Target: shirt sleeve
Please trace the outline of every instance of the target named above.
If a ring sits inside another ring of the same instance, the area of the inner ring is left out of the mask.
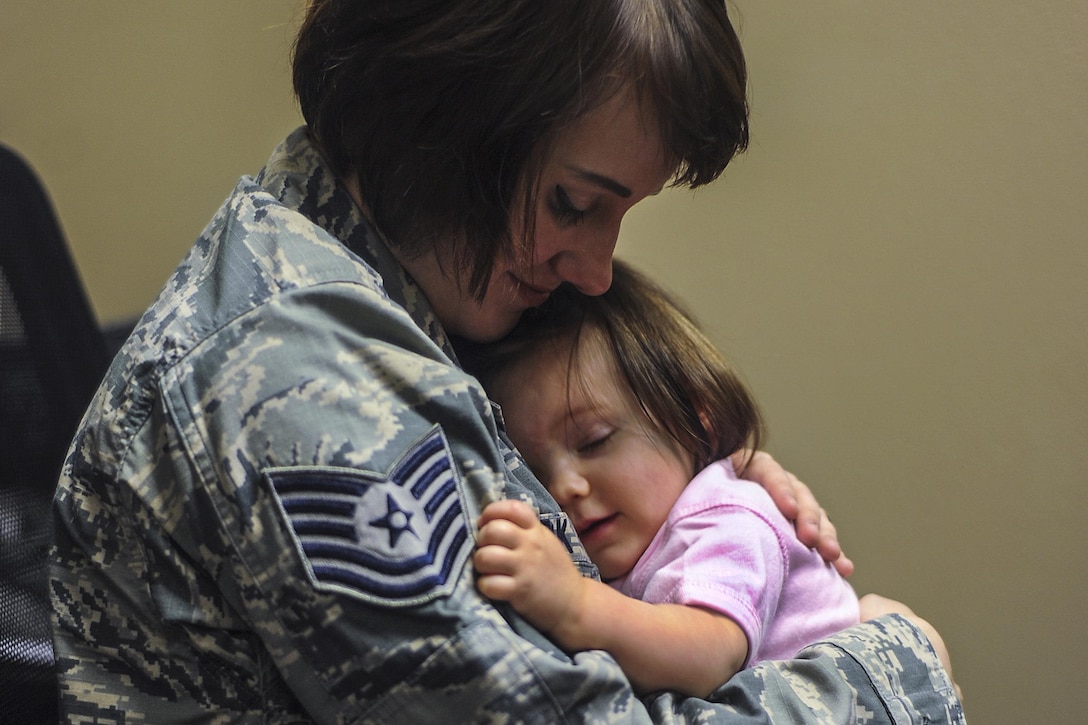
[[[699,607],[723,614],[738,624],[746,635],[749,645],[746,664],[764,657],[758,657],[764,638],[777,611],[788,571],[788,553],[780,531],[765,513],[763,506],[774,506],[768,499],[764,504],[759,497],[767,495],[756,484],[724,477],[725,468],[709,468],[698,475],[678,500],[662,529],[620,589],[626,594],[654,604],[668,603]]]

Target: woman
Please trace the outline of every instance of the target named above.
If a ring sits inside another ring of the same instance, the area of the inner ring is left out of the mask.
[[[594,572],[566,518],[508,445],[483,391],[458,365],[448,336],[495,340],[564,280],[589,295],[607,289],[619,221],[630,206],[672,180],[694,186],[713,180],[747,140],[744,61],[722,5],[714,2],[377,1],[328,0],[311,5],[295,46],[295,86],[307,124],[281,144],[257,179],[243,179],[179,267],[116,360],[74,440],[55,502],[57,537],[52,586],[62,711],[68,719],[125,717],[154,723],[198,719],[340,722],[520,721],[694,719],[712,706],[666,693],[641,703],[613,660],[601,652],[569,657],[515,614],[478,596],[471,571],[472,523],[489,501],[513,497],[531,503],[588,575]],[[943,676],[926,639],[903,619],[890,618],[825,647],[814,660],[769,667],[716,693],[756,721],[813,706],[814,718],[857,699],[882,713],[880,688],[907,675],[925,680],[914,706],[944,708]],[[763,480],[784,474],[764,458],[749,475]],[[904,673],[883,675],[887,655],[898,658]],[[817,704],[796,693],[819,690]],[[818,518],[809,503],[801,517]]]

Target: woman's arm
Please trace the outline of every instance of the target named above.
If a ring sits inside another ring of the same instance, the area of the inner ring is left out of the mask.
[[[612,654],[637,689],[644,691],[670,690],[703,698],[739,670],[747,657],[748,642],[741,628],[726,616],[700,608],[669,604],[649,604],[624,595],[605,584],[580,576],[560,541],[538,521],[530,506],[511,500],[490,504],[480,517],[478,545],[474,560],[478,574],[477,586],[486,597],[510,602],[516,610],[568,651],[602,649]]]
[[[906,604],[872,593],[862,596],[859,601],[861,622],[869,621],[890,614],[899,614],[907,619],[926,635],[941,662],[950,680],[954,683],[949,653],[942,637],[932,624],[918,616]],[[962,693],[958,685],[954,685],[957,696],[962,700]]]

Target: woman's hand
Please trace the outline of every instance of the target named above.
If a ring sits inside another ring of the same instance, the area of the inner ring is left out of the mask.
[[[835,528],[806,485],[795,476],[787,471],[765,451],[738,451],[732,458],[735,470],[743,470],[743,477],[763,486],[784,516],[794,522],[798,538],[805,545],[816,549],[825,560],[833,564],[841,576],[849,576],[854,570],[854,563],[843,554]]]

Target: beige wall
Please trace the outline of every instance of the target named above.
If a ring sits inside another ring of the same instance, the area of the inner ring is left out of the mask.
[[[948,639],[973,723],[1077,722],[1087,708],[1088,471],[1088,143],[1088,7],[1078,0],[1033,4],[1001,0],[781,3],[736,0],[752,74],[753,140],[750,151],[712,187],[696,193],[667,192],[630,214],[620,253],[639,262],[684,296],[753,384],[770,421],[772,451],[818,490],[858,564],[855,587],[904,599],[939,626]],[[46,1],[6,4],[0,24],[0,139],[20,149],[39,169],[49,186],[100,318],[110,322],[143,309],[240,173],[255,173],[276,141],[298,121],[289,90],[286,56],[297,15],[296,0],[164,3]]]
[[[241,175],[255,173],[287,130],[300,123],[291,92],[288,56],[300,0],[190,0],[170,2],[43,0],[39,2],[5,2],[0,17],[0,139],[22,152],[46,180],[100,319],[106,322],[138,314],[153,300],[167,276]]]

